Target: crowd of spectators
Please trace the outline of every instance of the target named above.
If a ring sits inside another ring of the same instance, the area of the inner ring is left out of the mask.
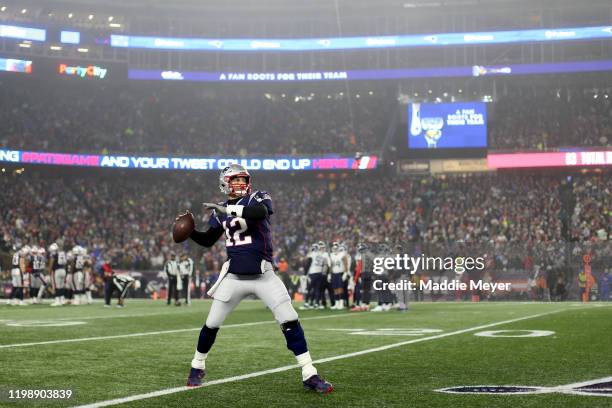
[[[232,156],[263,155],[316,154],[370,152],[381,150],[398,102],[395,93],[382,89],[352,94],[350,98],[345,93],[312,93],[294,90],[286,93],[265,93],[251,89],[242,93],[209,91],[179,84],[175,87],[155,87],[139,84],[48,82],[21,79],[0,81],[0,117],[3,132],[0,136],[0,147],[12,149],[88,153],[131,153],[210,156],[219,154]],[[562,89],[518,87],[508,92],[499,92],[489,108],[489,147],[496,149],[544,149],[573,146],[610,146],[612,142],[612,98],[604,91],[588,91],[576,86]],[[396,132],[403,134],[400,126]]]
[[[58,84],[23,80],[16,83],[9,81],[0,82],[0,91],[3,95],[0,105],[0,118],[3,124],[0,146],[16,149],[88,153],[148,153],[210,156],[218,154],[241,156],[249,154],[310,154],[369,151],[379,149],[393,111],[394,101],[383,92],[366,92],[358,98],[339,95],[295,93],[269,94],[249,92],[217,95],[188,87],[154,89],[135,85],[125,87],[117,84]]]
[[[498,101],[493,104],[492,115],[489,120],[489,127],[491,147],[510,150],[523,149],[532,149],[543,150],[558,147],[585,146],[612,146],[612,92],[583,89],[579,88],[549,89],[519,89],[498,97]]]
[[[604,175],[576,177],[573,181],[572,192],[576,203],[566,232],[562,224],[559,177],[526,175],[488,175],[449,177],[391,177],[383,178],[360,175],[334,180],[255,180],[255,188],[270,191],[274,204],[273,228],[276,260],[284,258],[292,271],[299,271],[301,260],[313,242],[344,241],[352,252],[359,242],[386,242],[392,245],[399,243],[414,254],[446,255],[458,251],[489,255],[501,268],[533,268],[536,264],[560,267],[570,256],[582,256],[585,246],[593,245],[612,257],[612,201],[612,179]],[[180,245],[173,244],[170,233],[173,218],[184,209],[191,209],[196,216],[198,228],[203,229],[209,214],[200,207],[203,201],[223,201],[214,175],[175,175],[127,177],[123,175],[101,177],[83,176],[60,177],[26,173],[0,176],[0,187],[4,193],[0,197],[0,232],[6,254],[13,244],[48,245],[59,239],[69,246],[79,243],[96,256],[111,258],[116,265],[143,270],[160,270],[169,252],[188,251],[205,270],[217,270],[225,255],[222,241],[208,251],[188,242]]]

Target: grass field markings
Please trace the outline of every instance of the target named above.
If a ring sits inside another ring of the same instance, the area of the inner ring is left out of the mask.
[[[107,319],[120,318],[143,317],[153,316],[172,315],[183,315],[197,312],[202,314],[202,311],[198,310],[191,310],[187,312],[176,312],[154,313],[129,314],[123,315],[108,315],[86,316],[81,317],[77,315],[70,317],[63,317],[57,318],[49,317],[33,319],[0,319],[0,323],[14,323],[36,321],[59,321],[86,320]]]
[[[209,386],[239,381],[262,376],[291,370],[300,367],[296,364],[293,364],[266,370],[214,380],[204,383],[202,387],[193,388],[184,386],[171,388],[109,400],[102,401],[76,406],[73,408],[98,408],[115,405],[172,394]],[[557,310],[521,317],[487,324],[421,338],[408,340],[359,351],[315,360],[313,363],[318,364],[355,357],[396,348],[410,344],[434,340],[497,326],[545,316],[565,311],[570,309],[559,309]]]
[[[154,335],[177,333],[202,330],[200,326],[195,328],[190,328],[159,331],[135,333],[117,335],[88,337],[68,339],[62,339],[39,342],[20,343],[0,345],[0,349],[22,347],[43,345],[69,343],[102,340],[123,338],[138,337]],[[253,326],[266,324],[277,323],[275,320],[268,320],[266,321],[261,321],[231,324],[222,326],[223,329],[232,328]],[[323,316],[317,316],[301,318],[300,321],[317,320],[342,317],[364,315],[358,313],[356,314],[342,313]]]
[[[554,386],[508,385],[473,385],[449,387],[435,390],[435,391],[443,393],[459,395],[473,394],[480,395],[517,395],[540,394],[558,393],[575,395],[607,397],[612,397],[612,387],[608,386],[612,383],[612,377],[605,377],[581,382]],[[590,386],[596,386],[592,388],[586,388]]]

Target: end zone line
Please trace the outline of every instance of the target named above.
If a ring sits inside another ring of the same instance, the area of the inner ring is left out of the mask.
[[[184,386],[160,390],[147,393],[109,400],[96,402],[83,405],[75,406],[72,408],[98,408],[115,405],[177,393],[220,384],[239,381],[252,378],[291,370],[299,366],[294,364],[256,372],[214,380],[204,383],[202,387],[190,387]],[[522,317],[468,328],[442,334],[404,341],[350,353],[315,360],[313,363],[318,364],[378,352],[400,347],[405,345],[428,341],[466,333],[497,326],[540,317],[568,310],[568,308],[554,311],[532,315]]]
[[[0,345],[0,349],[33,346],[55,344],[69,343],[102,340],[145,336],[177,333],[202,330],[200,326],[195,328],[177,329],[171,330],[147,332],[135,333],[118,335],[89,337],[68,339],[62,339],[38,342],[20,343]],[[262,321],[241,323],[225,325],[221,326],[222,329],[261,325],[264,324],[278,323],[274,320],[270,320],[266,321]],[[300,321],[316,320],[323,319],[340,317],[364,315],[360,313],[343,313],[341,314],[335,314],[324,316],[319,316],[300,318]],[[72,320],[78,320],[78,317]]]

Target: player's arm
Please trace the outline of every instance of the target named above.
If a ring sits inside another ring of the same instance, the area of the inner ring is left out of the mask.
[[[206,247],[212,247],[219,238],[223,235],[224,231],[223,227],[218,226],[216,227],[212,227],[207,230],[203,232],[195,230],[191,233],[189,237],[195,242],[200,245]]]
[[[207,209],[211,209],[220,214],[225,214],[229,216],[244,218],[244,219],[259,220],[265,219],[269,214],[267,206],[260,202],[248,206],[238,205],[230,205],[224,206],[212,203],[202,203]]]
[[[307,275],[311,265],[313,261],[313,258],[309,256],[309,257],[306,258],[304,265],[304,271],[305,275]]]

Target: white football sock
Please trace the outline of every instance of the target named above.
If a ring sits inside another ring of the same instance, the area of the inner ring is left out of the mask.
[[[296,356],[298,364],[302,369],[302,375],[303,381],[305,381],[312,376],[317,374],[317,369],[313,366],[311,357],[309,352],[307,352]]]
[[[194,357],[191,364],[192,368],[200,369],[204,370],[205,368],[205,361],[207,357],[207,353],[201,353],[196,350],[194,354]]]

